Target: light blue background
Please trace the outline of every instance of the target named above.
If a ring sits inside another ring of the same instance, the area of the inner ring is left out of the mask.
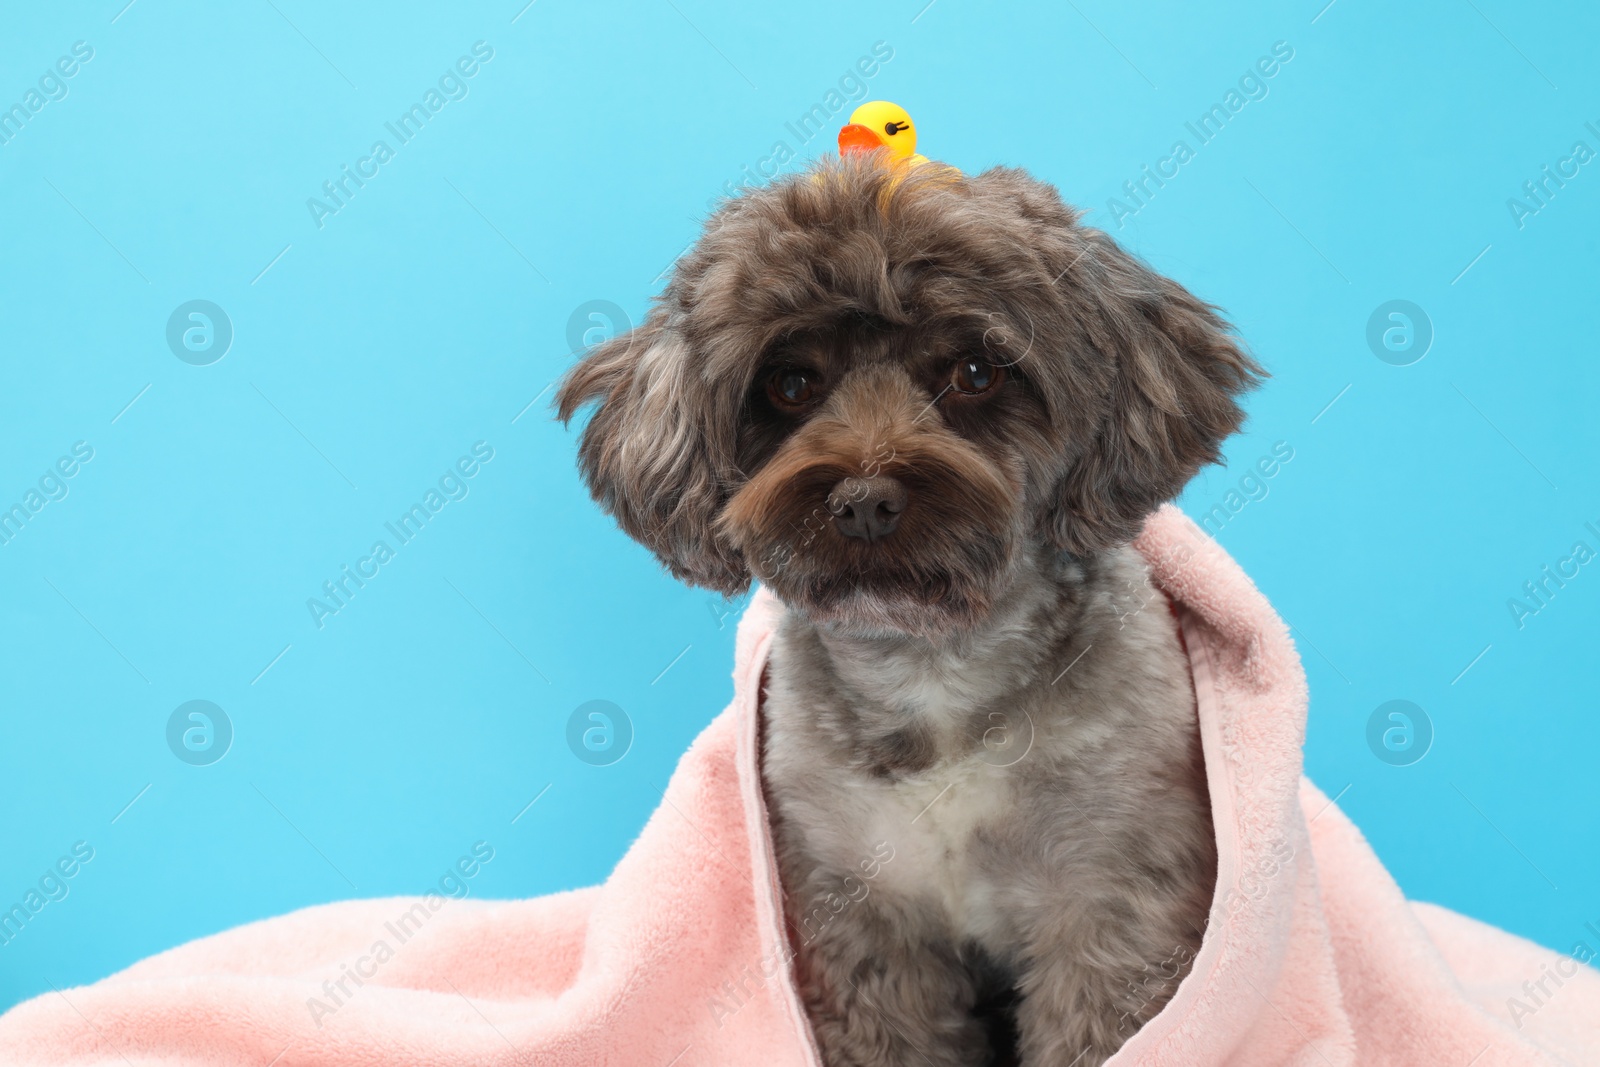
[[[1192,515],[1207,511],[1279,440],[1295,455],[1219,535],[1295,628],[1312,689],[1307,769],[1363,828],[1404,889],[1566,950],[1600,917],[1597,662],[1600,563],[1591,563],[1519,630],[1506,602],[1600,525],[1594,330],[1600,163],[1590,163],[1519,230],[1505,202],[1600,124],[1593,7],[1489,1],[1002,5],[951,0],[770,6],[687,1],[319,5],[300,0],[100,0],[7,7],[0,30],[0,104],[16,101],[79,39],[95,56],[0,152],[4,253],[0,294],[0,504],[9,506],[80,439],[95,456],[0,554],[0,906],[10,906],[79,839],[96,855],[0,954],[0,1004],[104,976],[150,953],[239,923],[338,898],[424,892],[480,839],[496,854],[470,884],[474,896],[522,897],[602,880],[643,824],[683,749],[728,699],[733,627],[712,595],[679,587],[590,504],[573,471],[574,436],[548,420],[549,383],[570,363],[569,318],[587,300],[612,300],[636,319],[722,188],[785,142],[804,158],[829,149],[832,132],[801,146],[788,128],[881,40],[894,50],[866,87],[911,109],[927,153],[967,169],[1024,164],[1152,262],[1226,310],[1275,377],[1250,400],[1250,427],[1182,500]],[[478,440],[495,458],[320,631],[305,605]],[[321,229],[305,204],[480,39],[494,58]],[[1119,231],[1106,202],[1169,147],[1278,40],[1293,59]],[[608,768],[580,763],[564,741],[568,714],[592,698],[620,704],[636,730],[631,752]],[[1434,723],[1432,751],[1411,767],[1386,766],[1366,745],[1367,717],[1389,699],[1414,700]],[[1391,298],[1422,305],[1437,334],[1424,360],[1401,368],[1379,361],[1364,340],[1369,314]],[[168,715],[192,698],[217,702],[236,730],[230,752],[208,768],[182,764],[165,744]],[[236,331],[227,357],[208,367],[177,360],[163,338],[170,312],[192,298],[219,303]]]

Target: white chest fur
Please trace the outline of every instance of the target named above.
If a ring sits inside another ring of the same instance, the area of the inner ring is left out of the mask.
[[[780,641],[773,651],[766,760],[789,825],[804,844],[806,867],[816,872],[802,893],[835,893],[832,907],[876,893],[905,903],[904,910],[940,922],[947,937],[989,945],[1002,940],[1009,922],[1001,912],[996,878],[1004,876],[980,841],[1004,837],[1017,812],[1017,751],[984,747],[974,735],[973,714],[980,709],[1006,706],[1004,696],[1037,670],[1038,643],[1030,616],[1043,591],[1029,590],[1011,600],[987,630],[959,647],[933,651],[903,642],[855,642],[802,632],[792,650]],[[840,754],[840,733],[862,707],[878,717],[878,725],[913,726],[936,756],[924,769],[879,774]],[[1028,733],[1023,749],[1032,745],[1031,726],[1002,721],[997,729]],[[804,914],[814,914],[815,901],[795,901]]]
[[[876,892],[899,898],[919,913],[941,916],[951,937],[986,942],[999,930],[1002,918],[997,912],[991,869],[984,866],[973,838],[1005,818],[1015,802],[1009,769],[995,765],[991,751],[980,749],[958,759],[946,759],[919,773],[891,778],[872,776],[855,769],[811,766],[807,821],[809,848],[832,870],[853,872],[853,882],[839,888],[851,900]],[[950,708],[948,717],[953,726],[956,709]]]
[[[993,888],[971,842],[984,826],[1002,818],[1012,803],[1004,770],[973,757],[957,763],[941,765],[922,775],[890,783],[857,779],[865,807],[872,811],[861,836],[869,842],[886,842],[893,850],[893,858],[884,865],[878,881],[883,892],[921,901],[945,917],[953,936],[986,941],[1001,919],[995,912]]]

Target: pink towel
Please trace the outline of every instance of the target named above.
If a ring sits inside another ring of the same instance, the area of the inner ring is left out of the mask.
[[[756,760],[757,690],[779,606],[764,592],[755,597],[739,629],[734,702],[693,743],[642,835],[603,886],[524,901],[451,900],[438,896],[342,902],[265,920],[172,949],[91,986],[43,995],[0,1017],[0,1065],[245,1065],[267,1067],[539,1064],[554,1067],[812,1066],[819,1063],[794,986]],[[1600,1063],[1600,974],[1582,965],[1588,946],[1566,957],[1434,906],[1408,904],[1352,823],[1300,774],[1307,689],[1286,628],[1227,554],[1170,506],[1152,519],[1137,544],[1178,610],[1193,669],[1220,856],[1218,892],[1203,944],[1174,999],[1117,1054],[1112,1065],[1280,1067],[1481,1067]]]

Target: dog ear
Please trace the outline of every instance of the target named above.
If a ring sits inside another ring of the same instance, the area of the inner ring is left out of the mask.
[[[1068,266],[1056,284],[1070,301],[1088,303],[1086,327],[1093,344],[1110,363],[1108,385],[1088,447],[1061,479],[1046,521],[1048,534],[1058,546],[1077,553],[1102,549],[1135,538],[1151,511],[1176,497],[1203,465],[1221,460],[1221,443],[1239,428],[1245,417],[1237,398],[1255,386],[1266,373],[1240,345],[1216,309],[1132,256],[1101,231],[1075,226],[1077,264]]]
[[[613,338],[586,354],[564,377],[555,401],[559,418],[566,424],[583,404],[599,400],[599,405],[582,432],[578,465],[592,497],[617,520],[623,531],[649,549],[679,579],[732,596],[748,587],[749,577],[740,553],[713,533],[713,519],[727,497],[723,458],[732,442],[726,437],[733,418],[715,410],[715,384],[698,380],[687,344],[658,311],[641,327]]]
[[[1070,446],[1070,464],[1048,495],[1042,516],[1043,534],[1058,547],[1081,553],[1096,551],[1133,539],[1152,510],[1176,497],[1203,465],[1220,460],[1220,444],[1242,424],[1244,414],[1236,399],[1266,374],[1237,341],[1216,309],[1130,255],[1104,232],[1079,225],[1079,213],[1064,203],[1054,188],[1017,170],[997,167],[976,179],[989,192],[1006,198],[1020,219],[1023,237],[1050,278],[1061,345],[1074,350],[1059,354],[1056,373],[1066,379],[1046,388],[1056,403],[1051,416]]]

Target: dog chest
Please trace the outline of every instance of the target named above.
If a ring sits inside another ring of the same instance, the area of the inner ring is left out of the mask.
[[[925,774],[893,782],[859,779],[854,788],[864,794],[859,809],[868,815],[859,825],[852,847],[865,856],[874,848],[887,856],[871,887],[919,910],[929,909],[944,917],[952,936],[986,941],[999,925],[992,874],[981,862],[984,851],[974,847],[974,838],[1006,816],[1011,792],[1002,770],[975,760],[941,766]]]

